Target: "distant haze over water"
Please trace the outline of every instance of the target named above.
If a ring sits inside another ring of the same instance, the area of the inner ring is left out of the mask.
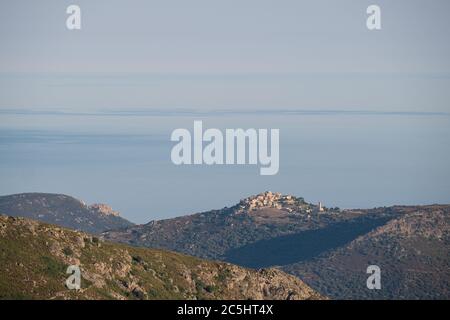
[[[268,112],[228,113],[219,114],[163,113],[158,114],[133,112],[107,114],[8,112],[3,110],[0,128],[0,194],[37,191],[69,194],[89,202],[105,202],[110,204],[126,218],[136,222],[143,222],[232,205],[241,198],[267,190],[278,191],[305,197],[306,201],[321,201],[327,206],[352,207],[369,207],[399,204],[448,203],[450,191],[450,117],[444,113],[387,113],[361,112],[293,112],[289,115]],[[200,115],[206,128],[280,128],[280,173],[275,176],[259,176],[256,166],[174,166],[170,160],[171,143],[169,137],[173,129],[181,127],[190,129]]]

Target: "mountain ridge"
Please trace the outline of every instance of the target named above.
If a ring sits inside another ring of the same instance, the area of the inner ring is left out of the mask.
[[[110,229],[119,229],[129,227],[135,224],[121,217],[119,213],[106,204],[96,204],[88,205],[83,201],[67,195],[62,194],[44,193],[34,192],[36,193],[24,193],[2,196],[0,196],[0,212],[8,215],[20,217],[25,217],[74,229],[83,231],[94,234],[98,234]]]
[[[252,268],[276,267],[298,277],[323,295],[339,299],[383,299],[450,298],[450,293],[447,289],[450,285],[450,237],[448,229],[450,205],[394,206],[369,209],[350,209],[328,208],[320,204],[310,204],[300,197],[267,191],[262,193],[242,199],[233,206],[162,220],[153,220],[145,224],[127,226],[97,233],[100,239],[140,247],[169,250],[205,259],[222,261]],[[365,285],[367,265],[378,264],[386,277],[383,291],[369,291]],[[115,213],[109,206],[93,205],[99,216],[114,217]],[[43,202],[33,202],[36,212]]]

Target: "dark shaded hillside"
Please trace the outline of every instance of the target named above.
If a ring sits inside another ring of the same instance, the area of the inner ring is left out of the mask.
[[[284,266],[283,270],[299,276],[307,283],[320,292],[337,299],[450,299],[450,206],[404,207],[405,214],[398,218],[390,221],[371,232],[360,236],[350,243],[335,250],[323,254],[311,260]],[[366,280],[368,276],[366,272],[367,266],[377,264],[381,269],[382,290],[368,290],[366,286]]]
[[[381,225],[385,224],[391,218],[387,217],[369,217],[362,216],[347,222],[339,222],[317,230],[310,230],[295,234],[278,237],[260,241],[241,247],[230,250],[225,254],[225,261],[252,268],[259,268],[271,266],[280,266],[309,260],[327,251],[333,250],[346,244],[361,235],[363,235]]]
[[[167,251],[132,247],[124,245],[105,242],[91,235],[23,218],[0,216],[0,299],[193,299],[324,299],[297,278],[275,269],[252,270],[225,263],[209,261]],[[71,290],[65,287],[66,272],[68,265],[78,265],[81,270],[81,290]]]
[[[5,196],[0,196],[0,214],[7,214],[13,216],[29,218],[78,230],[94,234],[98,234],[107,230],[124,228],[132,226],[134,224],[120,217],[117,212],[112,211],[107,205],[98,205],[88,206],[81,201],[69,196],[60,194],[36,193],[24,193]]]

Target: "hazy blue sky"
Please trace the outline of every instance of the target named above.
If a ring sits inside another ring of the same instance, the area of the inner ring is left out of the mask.
[[[143,1],[123,0],[29,1],[0,1],[0,194],[30,191],[63,192],[88,200],[109,202],[128,218],[139,222],[230,205],[245,196],[266,190],[293,193],[313,201],[321,200],[327,205],[347,207],[408,203],[449,202],[450,188],[450,61],[449,20],[450,1],[380,0],[301,1],[297,0],[179,0]],[[255,167],[176,167],[170,161],[170,133],[174,128],[191,127],[194,119],[204,120],[206,127],[232,128],[239,127],[281,128],[280,174],[273,177],[260,177]],[[66,6],[77,3],[82,9],[82,31],[66,30]],[[366,27],[366,7],[376,3],[382,8],[382,31],[369,31]]]
[[[0,77],[1,108],[109,108],[164,108],[168,107],[203,108],[300,108],[402,110],[447,110],[449,98],[450,46],[448,39],[450,27],[450,2],[446,0],[421,1],[414,0],[381,1],[349,0],[332,1],[264,0],[116,1],[60,1],[15,1],[1,1],[0,20]],[[366,7],[374,2],[382,7],[382,31],[370,32],[366,27]],[[82,31],[67,31],[65,24],[67,6],[73,3],[80,5],[82,12]]]

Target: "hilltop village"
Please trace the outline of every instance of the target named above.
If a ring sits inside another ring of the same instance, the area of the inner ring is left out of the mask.
[[[283,195],[278,192],[274,193],[270,191],[266,191],[257,195],[249,197],[240,201],[236,206],[235,211],[236,214],[267,208],[273,208],[282,210],[288,213],[297,214],[328,213],[336,213],[340,212],[340,208],[327,208],[320,202],[316,205],[305,202],[304,198],[290,195]]]

